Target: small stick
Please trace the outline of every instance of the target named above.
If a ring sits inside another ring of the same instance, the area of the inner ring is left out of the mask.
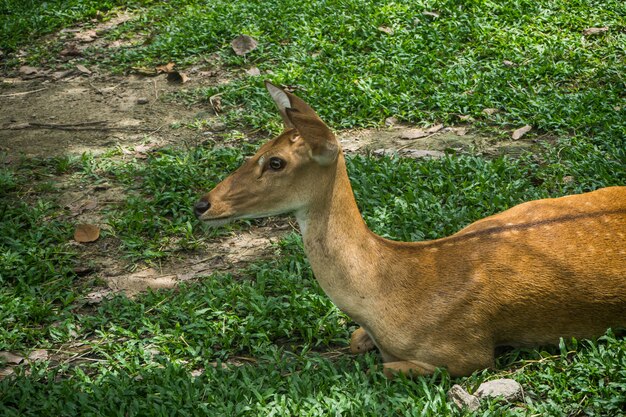
[[[29,91],[6,94],[0,95],[0,97],[4,98],[21,96],[29,94],[34,93],[41,91],[46,90],[46,88],[42,88],[38,89]]]

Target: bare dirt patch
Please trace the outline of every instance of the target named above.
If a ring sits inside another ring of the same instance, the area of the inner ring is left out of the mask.
[[[471,126],[438,126],[430,132],[428,128],[422,129],[404,125],[396,125],[388,128],[347,130],[339,133],[339,139],[345,152],[377,155],[390,154],[398,154],[405,157],[418,158],[430,158],[443,156],[445,151],[452,151],[458,153],[466,153],[490,155],[497,155],[506,154],[515,156],[531,148],[535,142],[531,140],[505,140],[480,134],[472,130]]]
[[[127,77],[93,76],[73,76],[57,81],[47,79],[25,80],[11,78],[0,83],[0,103],[4,110],[0,115],[0,149],[10,154],[23,154],[27,156],[47,157],[88,152],[97,154],[117,146],[133,147],[146,142],[150,142],[159,145],[188,143],[202,140],[201,133],[178,127],[197,119],[210,116],[206,109],[199,106],[194,108],[162,100],[166,94],[179,90],[181,86],[171,85],[164,75],[156,77],[131,76]]]

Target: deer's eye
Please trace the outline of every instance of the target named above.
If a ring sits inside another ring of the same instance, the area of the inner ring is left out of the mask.
[[[269,168],[275,171],[278,171],[284,168],[285,164],[285,161],[280,158],[276,157],[271,157],[269,160],[268,164]]]

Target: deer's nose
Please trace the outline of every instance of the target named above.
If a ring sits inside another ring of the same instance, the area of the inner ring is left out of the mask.
[[[194,206],[194,212],[197,217],[199,217],[207,211],[211,206],[210,202],[208,200],[202,199],[201,198]]]

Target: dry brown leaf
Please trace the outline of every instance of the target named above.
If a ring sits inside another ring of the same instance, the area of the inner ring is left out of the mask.
[[[522,127],[515,130],[512,134],[512,138],[513,140],[517,140],[521,138],[533,128],[529,125],[526,125]]]
[[[432,134],[437,132],[443,129],[444,125],[442,124],[437,124],[432,126],[426,130],[427,133]]]
[[[515,66],[515,63],[509,60],[503,60],[503,65],[508,66],[506,67],[511,67]]]
[[[156,145],[157,144],[141,144],[134,147],[134,155],[136,158],[143,159],[147,158],[147,157],[148,152],[152,150]]]
[[[259,76],[261,75],[261,71],[256,67],[252,67],[247,70],[246,69],[246,73],[250,76]]]
[[[74,236],[74,240],[78,242],[85,243],[92,242],[96,241],[99,237],[100,233],[100,229],[98,226],[91,224],[78,224],[75,229]]]
[[[24,75],[33,75],[39,73],[39,69],[29,66],[22,66],[19,68],[19,72]]]
[[[583,35],[588,36],[600,34],[605,32],[609,30],[609,28],[607,27],[590,27],[592,28],[588,28],[583,31]]]
[[[114,293],[110,289],[104,288],[102,289],[96,290],[91,292],[87,294],[84,298],[87,304],[97,304],[101,302],[108,297]]]
[[[92,74],[92,71],[88,69],[88,68],[83,65],[79,64],[77,64],[76,67],[81,73],[89,75]]]
[[[402,139],[416,139],[424,137],[429,135],[428,132],[427,132],[422,129],[416,128],[412,128],[414,129],[407,129],[400,133],[399,138]]]
[[[172,72],[175,66],[175,63],[173,62],[169,62],[168,64],[155,67],[155,70],[157,74],[165,73],[169,73]]]
[[[24,357],[17,355],[7,351],[0,351],[0,359],[9,364],[14,364],[16,365],[21,363],[24,361]]]
[[[258,47],[258,42],[253,38],[247,35],[240,35],[231,42],[231,46],[234,51],[237,55],[242,56],[254,50]]]
[[[61,56],[80,56],[82,55],[82,51],[78,49],[77,45],[73,43],[68,43],[65,47],[60,53]]]
[[[215,113],[220,113],[222,110],[221,100],[221,96],[219,95],[214,95],[209,98],[209,101]]]
[[[14,370],[10,367],[6,367],[4,368],[0,368],[0,380],[4,379],[4,378],[13,374],[14,374]]]
[[[44,349],[39,349],[32,351],[28,356],[28,360],[29,362],[33,362],[47,360],[49,357],[48,351]]]
[[[498,112],[498,109],[494,108],[486,108],[482,110],[482,113],[486,115],[492,115]]]
[[[189,78],[185,73],[176,71],[172,71],[167,74],[167,81],[173,83],[183,84],[189,81]]]
[[[440,15],[438,13],[430,11],[425,11],[421,13],[424,14],[422,15],[429,16],[434,18],[438,18]]]
[[[377,28],[379,29],[378,30],[387,34],[392,35],[394,34],[394,29],[386,26],[381,26]]]
[[[97,201],[93,200],[86,200],[82,201],[76,202],[65,207],[74,215],[81,215],[84,211],[91,210],[95,209],[98,205]]]
[[[470,115],[458,115],[459,119],[462,121],[466,122],[470,122],[474,121],[474,118]]]

